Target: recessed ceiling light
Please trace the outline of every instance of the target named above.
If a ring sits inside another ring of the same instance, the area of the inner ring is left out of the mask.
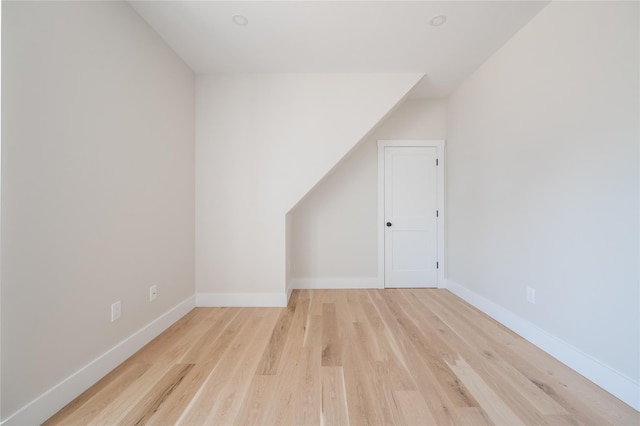
[[[234,15],[232,18],[232,20],[235,24],[240,26],[244,26],[248,25],[248,18],[242,15]]]
[[[445,15],[438,15],[431,18],[430,23],[433,26],[440,26],[444,24],[446,22],[447,18]]]

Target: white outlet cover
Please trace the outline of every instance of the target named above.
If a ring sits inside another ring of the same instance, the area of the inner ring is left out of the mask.
[[[111,305],[111,322],[113,322],[117,320],[121,317],[121,301],[117,301]]]
[[[533,304],[535,304],[535,289],[531,288],[532,287],[527,287],[527,301]]]
[[[158,286],[154,285],[150,287],[149,298],[150,301],[154,301],[157,297],[157,287]]]

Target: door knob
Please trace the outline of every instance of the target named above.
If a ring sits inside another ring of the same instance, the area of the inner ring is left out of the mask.
[[[386,225],[387,227],[391,227],[392,225],[392,223],[391,222],[387,222]]]

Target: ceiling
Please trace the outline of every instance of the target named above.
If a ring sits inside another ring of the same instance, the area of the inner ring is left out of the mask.
[[[549,1],[297,1],[130,1],[133,7],[183,59],[195,72],[201,74],[224,73],[345,73],[418,72],[427,74],[412,93],[413,97],[445,97],[545,6]],[[446,15],[446,22],[440,26],[430,25],[431,18],[439,15]],[[236,25],[232,19],[236,15],[247,17],[248,25]]]

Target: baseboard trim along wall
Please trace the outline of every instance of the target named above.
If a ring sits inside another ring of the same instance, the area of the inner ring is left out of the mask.
[[[635,409],[640,411],[640,384],[588,355],[564,341],[550,334],[523,318],[482,296],[451,280],[447,280],[445,288],[538,347]]]
[[[98,381],[187,313],[195,307],[195,297],[191,296],[172,308],[137,331],[56,385],[51,388],[10,416],[2,420],[1,424],[23,425],[32,424],[41,424]]]
[[[280,293],[196,293],[196,306],[199,307],[286,307],[288,302],[287,291]]]
[[[384,288],[384,282],[376,277],[341,277],[337,278],[333,277],[315,277],[311,278],[293,278],[291,281],[291,287],[294,289],[380,289]]]

